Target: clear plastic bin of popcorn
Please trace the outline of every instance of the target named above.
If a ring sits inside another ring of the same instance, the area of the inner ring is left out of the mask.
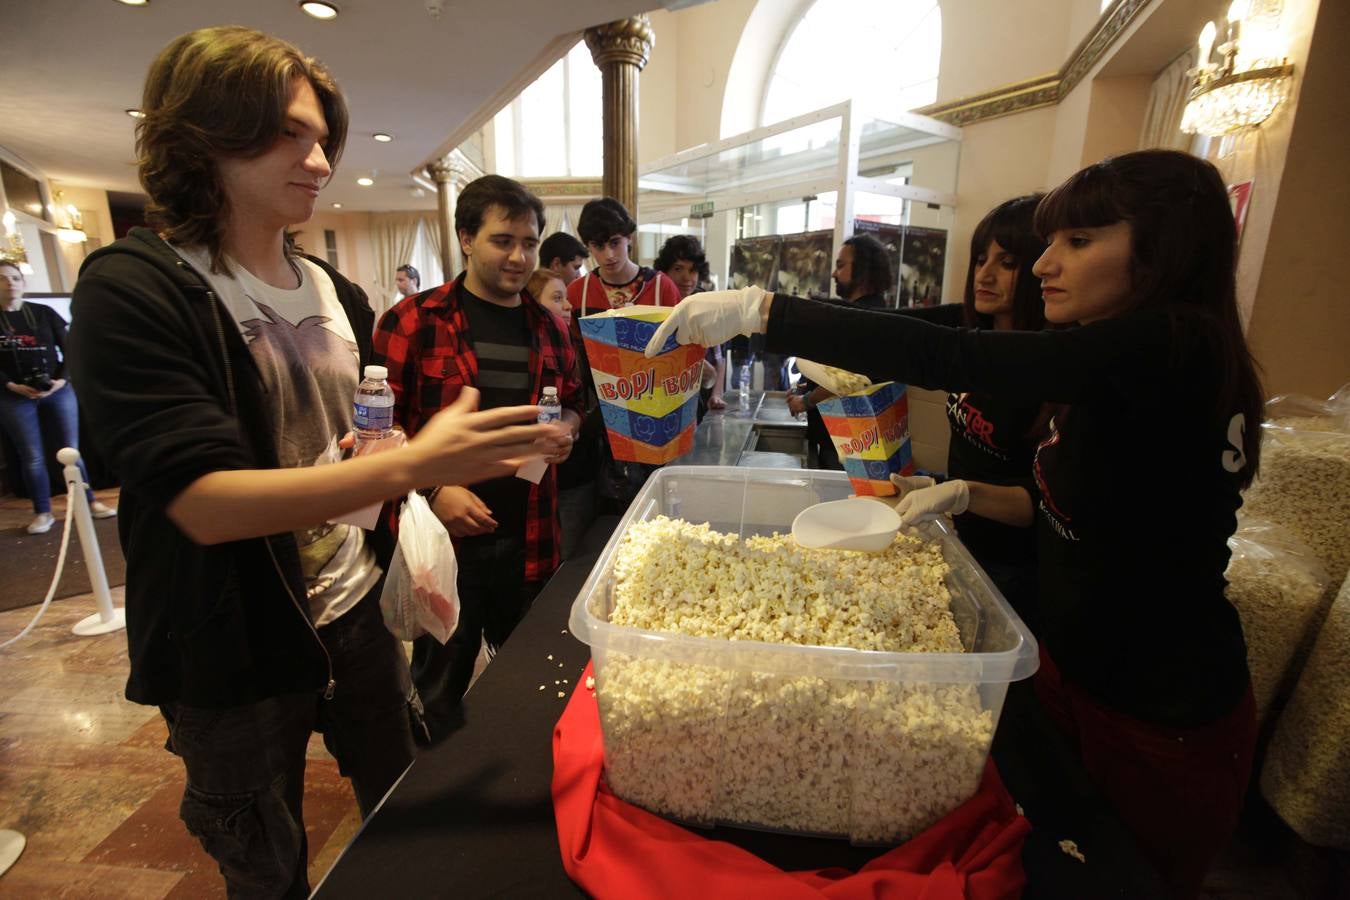
[[[902,532],[884,554],[807,550],[794,544],[789,529],[796,514],[812,504],[851,496],[845,473],[731,467],[666,467],[653,474],[620,522],[571,608],[570,631],[591,647],[605,751],[605,778],[617,797],[693,826],[721,824],[849,839],[858,845],[892,844],[912,837],[964,802],[978,787],[1009,682],[1033,675],[1039,659],[1035,639],[950,530],[937,522]]]

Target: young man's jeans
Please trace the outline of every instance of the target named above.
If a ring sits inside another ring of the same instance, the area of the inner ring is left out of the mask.
[[[68,384],[46,397],[36,400],[23,397],[6,388],[0,389],[0,428],[16,446],[22,461],[23,476],[36,514],[51,512],[50,487],[47,469],[48,458],[54,458],[57,451],[65,447],[78,447],[78,406],[74,389]],[[47,453],[44,449],[41,428],[43,422],[51,422],[51,431],[58,435],[59,444]],[[88,476],[81,459],[80,466],[83,479],[87,484]]]
[[[461,610],[457,630],[444,646],[427,634],[414,640],[412,667],[413,678],[423,706],[431,744],[441,741],[463,723],[461,701],[471,681],[481,642],[485,639],[491,654],[505,642],[542,588],[543,582],[524,581],[524,536],[495,534],[457,540],[456,551],[459,572],[457,582]]]
[[[234,708],[208,709],[177,704],[160,707],[170,731],[168,747],[184,760],[188,780],[179,812],[187,827],[219,865],[230,897],[308,897],[307,846],[302,811],[306,747],[312,731],[320,731],[342,774],[350,779],[363,817],[370,813],[407,767],[415,755],[410,704],[416,706],[403,647],[384,626],[377,603],[383,579],[357,606],[318,632],[332,659],[335,692],[327,701],[320,693],[289,694]]]

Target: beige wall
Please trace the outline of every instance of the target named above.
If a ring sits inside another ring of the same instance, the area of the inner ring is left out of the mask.
[[[654,44],[650,57],[639,78],[639,163],[669,155],[680,149],[676,141],[677,122],[675,112],[679,104],[679,90],[678,63],[680,51],[679,30],[676,23],[677,15],[661,10],[648,13],[655,35]]]
[[[1305,52],[1295,58],[1301,82],[1295,108],[1281,113],[1252,155],[1255,179],[1249,216],[1240,251],[1240,271],[1245,269],[1254,294],[1248,336],[1254,353],[1263,367],[1267,392],[1273,394],[1296,392],[1324,398],[1350,379],[1350,309],[1345,290],[1344,265],[1346,236],[1350,234],[1350,181],[1344,167],[1350,133],[1343,107],[1346,86],[1350,84],[1350,63],[1341,44],[1350,30],[1350,6],[1339,0],[1286,0],[1285,23],[1298,36],[1315,25]],[[1279,179],[1261,177],[1282,156]],[[1263,210],[1259,220],[1254,216],[1259,202]],[[1281,136],[1287,136],[1284,146],[1276,146]]]
[[[310,220],[296,229],[300,244],[312,255],[325,257],[324,230],[334,230],[337,238],[339,269],[342,274],[365,290],[374,305],[378,295],[392,295],[393,285],[381,285],[376,282],[371,230],[371,213],[355,211],[351,212],[334,211],[316,213]]]
[[[939,72],[937,102],[945,102],[988,91],[1002,85],[1052,73],[1060,67],[1067,53],[1066,45],[1076,44],[1082,32],[1071,38],[1069,12],[1075,0],[1023,0],[1001,3],[984,0],[944,0],[940,4],[943,40]]]

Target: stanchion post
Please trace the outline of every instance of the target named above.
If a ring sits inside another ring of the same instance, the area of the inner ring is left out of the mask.
[[[66,447],[57,452],[57,457],[64,467],[64,477],[68,491],[67,515],[73,517],[83,550],[91,586],[100,612],[78,621],[72,629],[76,635],[89,636],[107,633],[125,628],[125,610],[113,605],[99,546],[85,490],[86,486],[79,465],[80,455],[77,449]]]

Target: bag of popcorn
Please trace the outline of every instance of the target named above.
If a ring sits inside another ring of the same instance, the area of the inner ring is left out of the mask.
[[[897,492],[889,478],[891,474],[909,475],[914,472],[911,444],[908,432],[908,406],[905,385],[894,382],[885,382],[867,386],[856,392],[822,401],[818,409],[854,490],[858,496],[890,496]]]
[[[704,353],[703,346],[678,344],[673,334],[657,357],[646,359],[644,348],[662,321],[670,314],[671,308],[634,306],[597,313],[578,319],[613,457],[617,460],[662,465],[692,450]]]
[[[1327,590],[1329,579],[1325,569],[1309,548],[1281,526],[1241,516],[1237,532],[1227,541],[1232,555],[1225,576],[1228,582],[1226,595],[1239,614],[1243,626],[1258,722],[1263,722],[1269,713],[1280,706],[1296,681],[1331,599]]]
[[[1312,549],[1327,569],[1334,586],[1341,583],[1350,567],[1350,384],[1324,401],[1296,395],[1278,396],[1267,402],[1268,421],[1263,425],[1260,473],[1244,494],[1243,513],[1265,519],[1287,528]]]

